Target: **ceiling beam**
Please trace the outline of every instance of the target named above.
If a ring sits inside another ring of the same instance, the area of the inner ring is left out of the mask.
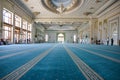
[[[86,22],[91,20],[91,18],[43,18],[39,19],[35,19],[35,22],[48,23],[53,23],[51,22],[56,23],[68,23],[81,22]],[[97,20],[97,18],[92,18],[92,20]]]

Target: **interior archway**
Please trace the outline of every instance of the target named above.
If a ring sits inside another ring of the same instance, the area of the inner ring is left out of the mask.
[[[65,36],[63,33],[59,33],[57,36],[57,41],[60,43],[64,43],[64,42],[65,38],[64,40]]]
[[[112,37],[114,40],[114,45],[118,45],[117,40],[117,35],[118,37],[117,30],[116,28],[118,27],[115,28],[113,30]]]

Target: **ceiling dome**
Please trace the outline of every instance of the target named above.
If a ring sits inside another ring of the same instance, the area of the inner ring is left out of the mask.
[[[76,8],[80,6],[81,6],[81,5],[83,1],[84,0],[42,0],[42,3],[44,7],[48,10],[57,14],[60,14],[70,12],[74,10]]]

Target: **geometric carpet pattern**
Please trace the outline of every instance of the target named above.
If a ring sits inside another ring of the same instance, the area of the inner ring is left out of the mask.
[[[101,45],[81,44],[77,44],[73,43],[69,44],[67,43],[63,44],[57,43],[44,43],[40,44],[24,44],[10,45],[0,46],[0,80],[120,80],[120,46],[111,46]]]

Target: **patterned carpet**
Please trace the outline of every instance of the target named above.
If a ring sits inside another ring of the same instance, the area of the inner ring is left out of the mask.
[[[20,44],[14,45],[0,46],[0,80],[120,80],[120,73],[119,75],[120,69],[120,47],[118,46],[95,45],[85,44],[66,44],[45,43],[41,44]]]

